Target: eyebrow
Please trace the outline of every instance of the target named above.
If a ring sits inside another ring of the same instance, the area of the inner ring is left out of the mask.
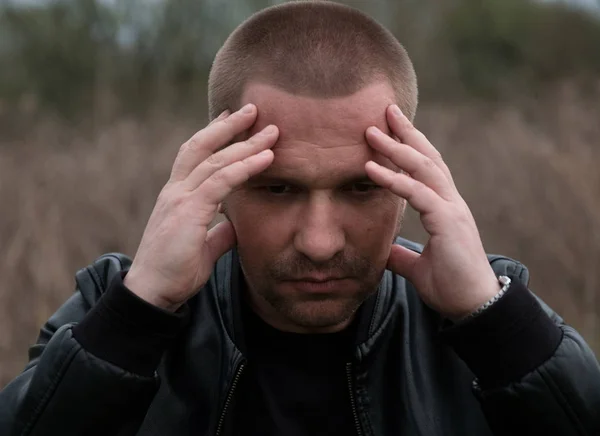
[[[290,185],[304,188],[308,187],[305,182],[295,177],[281,176],[276,174],[260,173],[250,178],[247,183],[250,184],[261,184],[284,185]],[[371,180],[366,173],[355,174],[347,176],[338,181],[337,186],[344,186],[359,183],[370,183],[368,184],[376,183]]]

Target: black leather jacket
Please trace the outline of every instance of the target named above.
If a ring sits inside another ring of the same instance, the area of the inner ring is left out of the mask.
[[[600,435],[600,368],[593,353],[578,334],[542,303],[545,319],[560,328],[559,342],[550,346],[550,354],[529,371],[512,381],[514,362],[499,355],[479,361],[477,355],[510,349],[492,332],[481,334],[486,325],[447,327],[441,317],[422,304],[412,284],[386,270],[377,293],[365,303],[359,324],[355,355],[346,368],[357,435],[498,435],[502,434],[579,435]],[[220,259],[208,284],[188,303],[190,318],[188,325],[168,346],[154,376],[145,376],[127,371],[88,352],[72,335],[73,326],[83,320],[102,295],[113,277],[128,269],[131,259],[119,254],[105,255],[76,274],[77,292],[45,323],[37,343],[30,349],[30,361],[26,369],[0,393],[0,435],[72,436],[89,435],[149,436],[226,435],[234,415],[237,383],[244,375],[245,362],[242,328],[236,291],[240,270],[235,252],[230,252]],[[501,256],[488,256],[495,273],[508,275],[526,286],[529,272],[522,264]],[[507,375],[509,380],[486,388],[476,383],[478,369],[491,363],[500,380]],[[417,251],[422,247],[405,240],[398,242]],[[526,327],[511,337],[529,336]],[[515,323],[499,328],[504,331],[514,328]]]

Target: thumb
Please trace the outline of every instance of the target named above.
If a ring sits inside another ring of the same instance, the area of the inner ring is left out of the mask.
[[[206,239],[206,248],[212,263],[216,262],[221,256],[234,247],[237,239],[234,228],[230,221],[226,220],[221,222],[208,231]]]
[[[394,273],[402,276],[414,283],[413,277],[415,274],[415,266],[420,256],[420,254],[400,245],[393,244],[391,248],[386,267]]]

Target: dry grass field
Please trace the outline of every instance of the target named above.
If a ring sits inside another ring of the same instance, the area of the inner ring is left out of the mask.
[[[39,327],[74,290],[74,273],[103,252],[118,251],[133,255],[154,201],[167,176],[179,144],[205,123],[204,116],[179,116],[159,107],[140,117],[105,118],[91,114],[87,123],[69,123],[41,115],[16,116],[23,126],[17,135],[0,133],[0,345],[0,388],[16,375],[26,362],[28,346],[35,341]],[[476,216],[487,250],[517,258],[529,266],[532,275],[531,288],[581,332],[598,353],[600,349],[600,115],[600,88],[581,90],[565,84],[534,99],[524,98],[506,105],[465,101],[458,103],[425,103],[420,107],[417,123],[444,155],[463,194]],[[411,212],[404,231],[405,236],[423,241],[417,218]]]

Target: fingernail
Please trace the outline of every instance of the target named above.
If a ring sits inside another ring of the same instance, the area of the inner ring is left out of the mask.
[[[371,126],[367,129],[370,130],[371,134],[377,135],[381,135],[382,132],[381,131],[378,127],[374,126]]]
[[[252,104],[246,104],[241,110],[241,112],[245,114],[249,114],[253,112],[254,110],[254,105]]]
[[[273,135],[276,131],[276,127],[274,125],[270,125],[268,126],[262,130],[261,135],[268,136],[269,136]]]
[[[257,154],[255,155],[257,156],[264,157],[268,156],[273,152],[269,149],[265,150],[264,150]]]
[[[394,104],[393,106],[392,104],[392,113],[396,116],[402,116],[403,114],[398,105]]]

